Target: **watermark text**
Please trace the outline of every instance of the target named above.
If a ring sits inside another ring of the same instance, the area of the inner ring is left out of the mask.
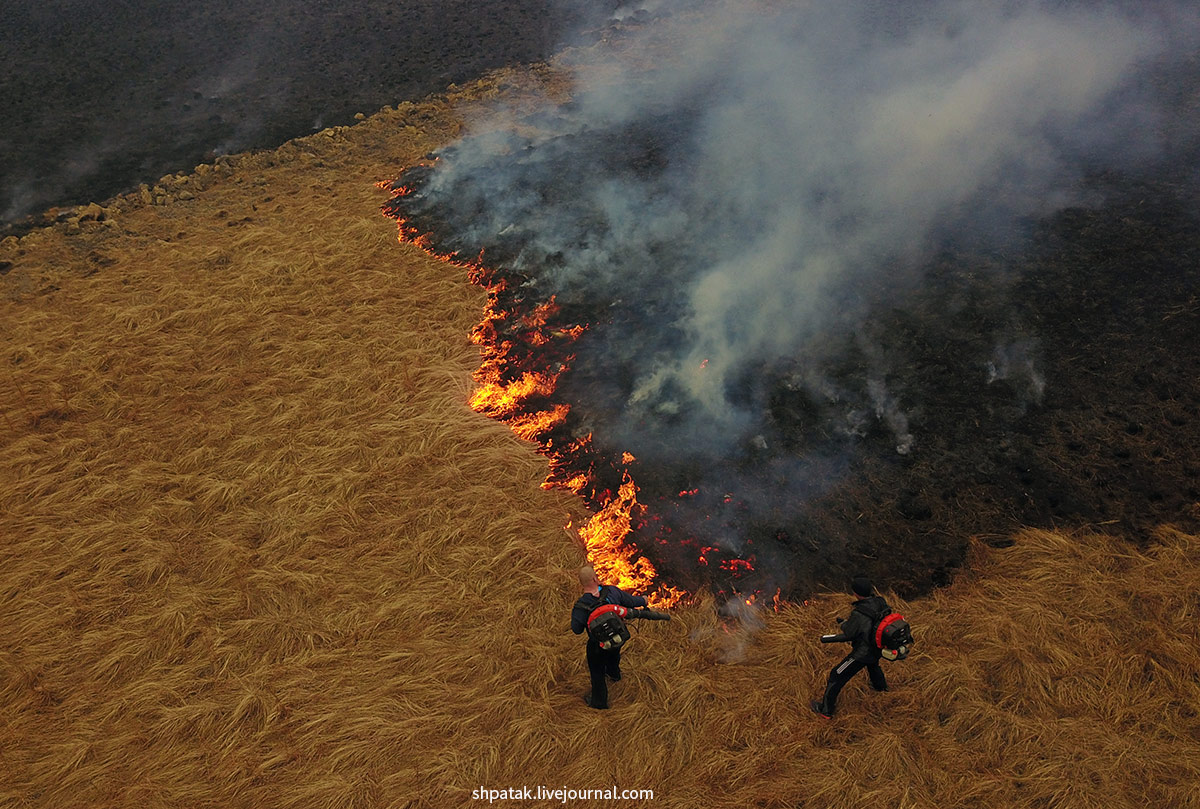
[[[615,786],[604,788],[574,789],[565,787],[547,787],[543,785],[532,786],[509,787],[497,789],[479,787],[473,790],[471,799],[490,803],[501,801],[552,801],[566,804],[573,801],[620,800],[654,800],[653,789],[621,789]]]

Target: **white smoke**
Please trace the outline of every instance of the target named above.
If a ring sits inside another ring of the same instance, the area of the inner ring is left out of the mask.
[[[865,370],[856,390],[833,393],[817,367],[835,335],[855,335],[869,306],[902,301],[920,282],[921,268],[946,234],[1010,239],[1021,221],[1085,199],[1077,180],[1085,168],[1153,154],[1156,140],[1143,128],[1161,114],[1138,80],[1141,71],[1195,38],[1196,16],[1173,4],[1011,2],[989,3],[955,0],[904,4],[859,0],[765,8],[742,3],[687,4],[687,10],[627,37],[608,61],[581,63],[580,86],[570,107],[538,118],[518,137],[495,130],[457,145],[424,190],[472,256],[483,243],[515,244],[509,266],[532,275],[531,287],[562,302],[613,307],[615,326],[580,349],[579,367],[603,366],[587,384],[615,388],[623,409],[609,427],[637,453],[649,433],[698,453],[761,434],[763,395],[757,378],[776,369],[821,401],[840,399],[851,414],[870,413],[894,435],[896,452],[908,453],[916,442],[903,407],[884,382],[887,368]],[[608,157],[625,145],[645,153],[645,166],[616,165]],[[1031,364],[1024,372],[1037,399],[1044,384]],[[999,374],[1023,362],[1001,356],[992,361]],[[642,300],[649,315],[619,319]]]
[[[1150,28],[1102,9],[1056,11],[1034,5],[1018,8],[955,2],[922,7],[919,19],[900,20],[901,30],[889,34],[877,27],[870,3],[810,4],[765,19],[748,16],[739,5],[695,23],[686,36],[693,46],[678,68],[651,76],[635,93],[611,84],[588,88],[581,103],[584,113],[610,120],[644,117],[674,98],[712,89],[690,145],[698,154],[692,178],[719,200],[731,255],[699,270],[686,290],[685,339],[668,366],[658,366],[638,382],[636,400],[652,399],[652,390],[674,384],[714,415],[735,411],[725,391],[748,358],[787,357],[848,312],[837,310],[846,289],[856,284],[900,285],[928,245],[928,237],[966,205],[987,196],[987,216],[1033,213],[1047,197],[1058,203],[1069,188],[1059,143],[1074,127],[1097,124],[1091,115],[1162,42]]]
[[[1036,349],[1032,340],[1028,338],[1017,338],[997,344],[992,357],[986,365],[987,381],[989,385],[999,381],[1008,381],[1029,401],[1036,404],[1041,402],[1045,392],[1046,382],[1035,361]]]

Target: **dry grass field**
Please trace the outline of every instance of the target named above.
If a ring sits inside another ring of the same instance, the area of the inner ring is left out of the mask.
[[[326,131],[267,153],[227,160],[0,247],[0,409],[0,807],[437,807],[477,805],[472,790],[516,787],[653,789],[654,799],[615,804],[671,807],[1200,807],[1200,539],[1163,526],[1140,552],[1122,537],[1025,531],[1004,551],[976,546],[970,568],[949,587],[905,604],[920,645],[911,658],[888,669],[893,691],[876,696],[860,677],[846,689],[835,721],[820,721],[806,708],[841,651],[815,642],[850,602],[838,593],[727,624],[704,597],[675,611],[674,622],[638,626],[608,712],[587,710],[583,643],[567,630],[581,551],[561,529],[583,509],[570,495],[539,488],[547,470],[532,446],[467,407],[478,351],[467,339],[484,299],[459,270],[396,241],[395,225],[377,212],[387,194],[374,184],[456,135],[477,98],[537,91],[545,72],[505,72],[430,102],[384,111],[349,129]]]

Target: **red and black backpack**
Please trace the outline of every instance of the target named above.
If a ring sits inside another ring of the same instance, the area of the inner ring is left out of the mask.
[[[910,625],[900,613],[892,612],[885,602],[883,613],[875,613],[863,608],[855,608],[871,621],[870,635],[873,646],[879,650],[882,658],[891,661],[902,660],[907,657],[914,642]]]
[[[607,603],[602,591],[599,605],[592,609],[587,620],[586,626],[589,637],[597,642],[600,648],[607,650],[618,649],[631,638],[631,634],[624,620],[629,611],[627,608],[615,604]]]
[[[873,626],[872,635],[874,644],[880,651],[882,657],[890,661],[906,659],[914,642],[910,626],[904,617],[898,613],[893,612],[884,616]]]

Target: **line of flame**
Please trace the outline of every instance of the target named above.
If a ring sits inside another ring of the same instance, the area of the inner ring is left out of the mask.
[[[513,380],[502,378],[511,343],[497,338],[496,324],[504,321],[508,314],[497,309],[498,294],[506,288],[503,280],[492,281],[480,255],[475,261],[463,261],[454,254],[439,253],[433,248],[431,239],[402,218],[397,218],[399,242],[412,244],[436,259],[467,270],[470,282],[483,286],[489,294],[482,322],[471,331],[470,339],[481,347],[481,366],[473,375],[479,386],[468,401],[473,410],[508,423],[519,437],[532,441],[566,419],[570,405],[558,403],[548,410],[526,412],[525,403],[532,397],[546,397],[553,393],[565,364],[555,372],[524,372]],[[627,541],[634,517],[643,508],[637,501],[637,486],[626,470],[617,495],[611,498],[578,530],[590,562],[604,581],[614,581],[624,590],[644,594],[652,605],[659,607],[675,606],[687,593],[658,581],[655,566]],[[554,340],[576,341],[587,328],[581,325],[546,333],[545,322],[558,309],[552,298],[522,320],[531,331],[530,343],[544,345]],[[586,487],[589,478],[580,472],[562,480],[558,474],[567,467],[568,449],[584,442],[574,442],[562,453],[546,450],[552,468],[543,488],[560,487],[578,494]],[[404,196],[412,191],[405,186],[395,190],[395,196]],[[625,452],[624,461],[630,463],[634,458]]]

